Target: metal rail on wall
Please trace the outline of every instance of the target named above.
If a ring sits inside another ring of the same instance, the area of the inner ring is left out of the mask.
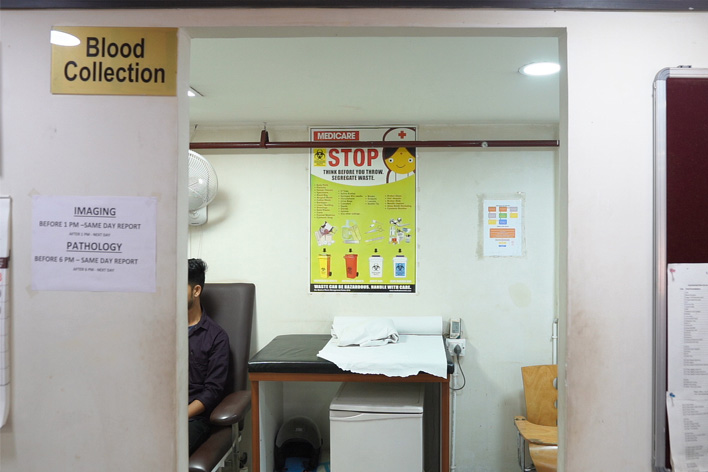
[[[286,149],[309,148],[338,148],[355,146],[376,148],[397,147],[404,145],[408,147],[425,148],[439,148],[478,147],[485,148],[490,147],[494,148],[501,147],[559,147],[560,143],[558,140],[445,140],[407,141],[395,143],[390,141],[300,141],[270,142],[267,130],[261,130],[260,141],[256,142],[191,142],[189,148],[194,150],[201,149]]]

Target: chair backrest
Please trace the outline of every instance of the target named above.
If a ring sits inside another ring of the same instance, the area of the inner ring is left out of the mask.
[[[521,368],[522,372],[526,410],[526,417],[529,422],[539,425],[548,426],[557,426],[557,401],[558,397],[557,382],[557,365],[539,365],[535,366],[527,366]]]
[[[207,314],[211,318],[225,330],[229,337],[231,353],[231,367],[227,381],[227,393],[247,389],[247,366],[250,350],[252,324],[254,308],[255,285],[250,283],[206,283],[201,296],[201,303]]]

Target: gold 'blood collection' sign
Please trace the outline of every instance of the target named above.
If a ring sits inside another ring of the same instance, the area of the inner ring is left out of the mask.
[[[57,94],[132,95],[149,95],[176,96],[177,61],[177,28],[68,27],[54,26],[52,33],[52,57],[51,92]],[[64,42],[56,40],[57,35],[69,40]]]

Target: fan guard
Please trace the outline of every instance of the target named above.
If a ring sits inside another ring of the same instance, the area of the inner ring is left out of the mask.
[[[199,225],[204,224],[207,220],[207,211],[206,207],[214,200],[218,189],[218,180],[213,166],[201,155],[189,149],[188,203],[189,205],[189,221],[191,225]]]

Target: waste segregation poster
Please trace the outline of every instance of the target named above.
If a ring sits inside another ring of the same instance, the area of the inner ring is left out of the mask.
[[[311,255],[310,292],[365,292],[414,293],[416,277],[416,149],[405,143],[416,140],[416,128],[412,126],[369,127],[310,128],[310,140],[323,144],[311,150],[310,194],[311,202],[310,221]],[[365,142],[385,142],[384,147],[368,147]],[[337,147],[327,146],[332,141],[337,141]]]

